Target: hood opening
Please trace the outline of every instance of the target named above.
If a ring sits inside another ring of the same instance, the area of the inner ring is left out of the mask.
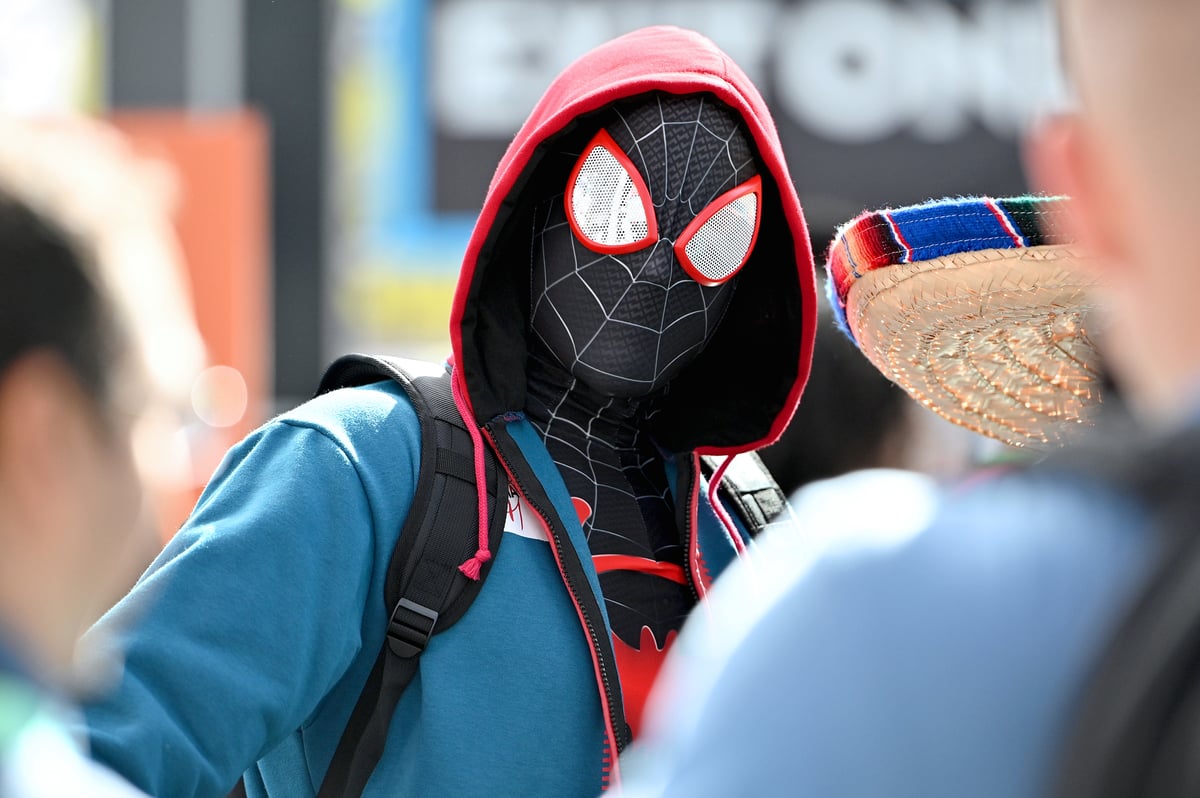
[[[593,114],[574,120],[558,135],[541,143],[502,203],[479,255],[462,319],[464,375],[476,417],[482,422],[509,411],[525,408],[527,339],[531,306],[532,250],[536,204],[528,198],[543,199],[564,190],[570,170],[587,141],[588,120],[600,114]]]
[[[726,314],[708,347],[666,387],[653,422],[655,439],[669,451],[701,450],[705,454],[731,454],[771,442],[785,429],[805,379],[813,320],[804,318],[807,295],[799,270],[812,269],[811,262],[797,263],[809,242],[802,222],[789,217],[780,196],[779,172],[760,158],[763,193],[762,222],[754,252],[746,263]],[[544,198],[563,191],[578,155],[595,132],[599,112],[581,115],[536,145],[492,219],[472,269],[464,265],[464,277],[470,280],[459,326],[450,335],[461,335],[463,375],[476,420],[482,422],[504,413],[523,409],[526,398],[526,364],[535,205],[527,198]],[[747,120],[758,146],[763,147],[761,121]]]

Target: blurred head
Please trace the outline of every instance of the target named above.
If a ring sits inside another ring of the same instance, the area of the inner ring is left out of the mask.
[[[26,122],[0,118],[0,319],[0,626],[39,672],[61,676],[72,658],[77,635],[94,619],[97,603],[110,595],[114,581],[128,578],[126,560],[156,534],[148,515],[145,490],[166,474],[172,418],[201,364],[202,346],[193,322],[169,220],[169,195],[163,173],[135,158],[113,131],[87,121]]]
[[[1140,414],[1159,421],[1171,421],[1200,401],[1200,313],[1195,312],[1195,298],[1200,295],[1200,255],[1190,240],[1200,202],[1200,160],[1195,153],[1195,132],[1200,124],[1200,48],[1195,47],[1195,33],[1200,27],[1200,4],[1187,0],[1059,0],[1066,70],[1079,98],[1077,112],[1047,121],[1031,138],[1027,154],[1031,177],[1041,190],[1072,195],[1077,236],[1090,248],[1107,287],[1108,322],[1101,339],[1123,393]]]

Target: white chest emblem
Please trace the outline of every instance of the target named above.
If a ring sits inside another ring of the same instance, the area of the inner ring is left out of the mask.
[[[510,485],[508,496],[507,513],[505,521],[504,530],[527,538],[548,542],[548,534],[541,519],[532,509],[525,499],[516,493]]]

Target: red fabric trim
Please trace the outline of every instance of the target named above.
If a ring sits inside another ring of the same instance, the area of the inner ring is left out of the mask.
[[[733,278],[747,262],[754,249],[758,236],[762,212],[762,185],[760,176],[756,175],[745,182],[724,193],[703,209],[699,215],[690,222],[678,238],[674,246],[675,253],[683,268],[696,282],[706,286],[716,286]],[[717,213],[733,202],[749,194],[754,194],[757,203],[752,236],[746,251],[742,256],[739,265],[721,280],[713,280],[707,277],[694,266],[686,251],[687,245],[700,229]]]
[[[606,739],[602,747],[602,751],[601,760],[602,764],[601,775],[601,792],[607,792],[612,785],[611,783],[613,764],[616,758],[611,749],[611,740]]]
[[[568,220],[577,239],[589,249],[602,254],[623,254],[645,248],[658,240],[658,232],[654,207],[649,190],[643,178],[629,157],[612,138],[606,130],[601,129],[588,144],[574,166],[568,180],[564,198],[565,209]],[[619,245],[606,245],[592,240],[584,233],[575,216],[572,199],[576,180],[587,158],[596,147],[603,148],[620,164],[630,178],[639,196],[648,225],[647,236],[637,241]]]
[[[708,497],[710,504],[721,523],[739,557],[745,554],[746,548],[736,525],[723,506],[718,495],[719,484],[724,474],[736,455],[728,455],[716,469],[709,483],[708,492]]]
[[[780,204],[794,242],[794,254],[801,294],[801,337],[796,379],[765,437],[738,445],[700,448],[703,454],[734,454],[755,449],[777,441],[793,415],[809,373],[817,321],[817,290],[813,259],[805,220],[771,115],[761,95],[743,71],[700,33],[664,24],[631,32],[595,49],[576,60],[550,86],[517,134],[497,167],[468,245],[450,313],[451,344],[458,363],[464,363],[461,330],[479,256],[503,205],[540,143],[560,132],[576,118],[620,99],[656,90],[680,94],[710,92],[744,119],[764,167],[778,189]]]
[[[621,677],[621,685],[627,718],[634,740],[639,739],[642,727],[641,723],[647,701],[665,660],[668,649],[677,637],[677,632],[673,630],[667,633],[666,638],[660,646],[651,630],[646,626],[641,627],[637,649],[627,644],[616,635],[612,635],[614,651]]]
[[[682,566],[672,563],[653,560],[646,558],[629,555],[609,554],[593,555],[592,560],[598,574],[621,570],[634,571],[659,576],[681,584],[686,584],[687,580],[685,571]]]

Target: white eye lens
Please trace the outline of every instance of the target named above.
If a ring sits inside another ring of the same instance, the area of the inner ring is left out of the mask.
[[[677,256],[689,275],[702,284],[715,285],[727,281],[742,268],[750,254],[757,236],[760,215],[761,181],[757,176],[720,197],[706,208],[682,234],[676,244]]]
[[[585,245],[602,252],[627,252],[649,244],[657,237],[648,190],[629,160],[603,130],[589,145],[572,175],[567,194],[568,217],[576,234]]]

